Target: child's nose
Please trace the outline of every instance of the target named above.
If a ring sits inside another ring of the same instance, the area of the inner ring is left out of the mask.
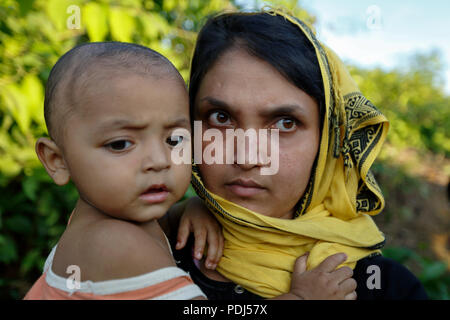
[[[143,170],[146,171],[152,170],[155,171],[159,171],[170,168],[171,162],[170,157],[170,153],[167,149],[162,143],[154,142],[149,144],[144,151],[143,166]]]

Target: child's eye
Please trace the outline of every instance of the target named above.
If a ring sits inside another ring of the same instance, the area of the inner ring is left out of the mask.
[[[129,148],[132,144],[130,141],[126,140],[118,140],[107,144],[106,146],[114,151],[122,151]]]
[[[229,116],[227,113],[220,111],[217,111],[213,112],[209,115],[208,120],[212,125],[219,126],[226,126],[231,124],[231,121]]]
[[[294,131],[297,127],[297,123],[295,119],[289,118],[283,118],[279,120],[274,124],[274,126],[277,130],[278,129],[283,132],[290,132]]]
[[[182,143],[184,139],[184,137],[180,135],[172,135],[166,139],[166,143],[171,146],[173,147],[178,145]]]

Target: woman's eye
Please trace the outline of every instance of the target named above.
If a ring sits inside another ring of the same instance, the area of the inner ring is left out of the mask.
[[[176,135],[172,135],[174,136],[171,136],[166,139],[166,143],[171,146],[173,147],[178,145],[182,143],[184,139],[184,137],[180,135],[181,136]]]
[[[114,151],[122,151],[130,147],[133,144],[129,141],[125,140],[117,140],[106,145],[106,146]]]
[[[295,120],[290,118],[284,118],[279,120],[274,124],[275,128],[280,130],[281,131],[286,132],[290,132],[295,130],[297,126],[297,124]]]
[[[219,111],[215,111],[210,114],[208,120],[212,125],[222,126],[231,124],[231,121],[229,115],[224,112]]]

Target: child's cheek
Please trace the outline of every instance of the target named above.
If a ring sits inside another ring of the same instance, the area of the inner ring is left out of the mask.
[[[173,167],[174,175],[172,178],[173,187],[175,192],[176,196],[181,197],[183,196],[189,186],[191,178],[191,164],[186,164],[174,165],[173,163]]]

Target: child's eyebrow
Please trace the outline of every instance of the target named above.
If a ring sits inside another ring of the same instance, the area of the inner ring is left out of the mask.
[[[145,123],[141,123],[136,121],[125,119],[113,119],[115,120],[106,121],[100,124],[98,128],[99,131],[110,130],[126,128],[127,129],[140,129],[145,127],[148,125]]]
[[[98,131],[102,132],[108,130],[122,129],[126,129],[137,130],[146,128],[149,124],[145,122],[141,122],[133,120],[123,119],[115,119],[99,124]],[[174,120],[168,121],[164,124],[164,128],[185,127],[190,127],[190,123],[187,117],[181,117]]]
[[[167,123],[164,127],[166,128],[183,127],[190,127],[190,121],[185,117],[181,117]]]

